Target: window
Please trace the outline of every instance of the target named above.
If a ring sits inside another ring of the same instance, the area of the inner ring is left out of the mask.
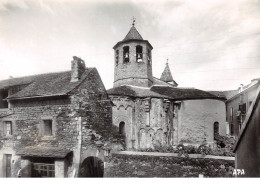
[[[3,90],[1,91],[0,92],[0,108],[8,108],[8,102],[5,100],[4,99],[8,97],[8,90]]]
[[[32,172],[33,177],[55,177],[55,164],[38,163],[37,163],[33,163],[33,174]]]
[[[230,110],[230,121],[232,124],[233,120],[233,107],[231,107]]]
[[[143,51],[142,46],[138,45],[137,47],[136,45],[136,61],[138,62],[142,62],[143,60]]]
[[[230,134],[233,135],[234,133],[234,125],[232,124],[230,124]]]
[[[246,114],[246,104],[245,103],[240,105],[239,106],[239,110],[242,114]]]
[[[119,127],[119,134],[124,135],[125,135],[125,123],[124,122],[120,122]]]
[[[240,121],[241,122],[243,122],[245,118],[246,114],[246,103],[239,105],[239,110],[241,114]]]
[[[214,140],[216,140],[216,139],[219,134],[219,123],[218,122],[214,122]]]
[[[249,101],[249,108],[251,106],[252,102],[253,101]]]
[[[11,136],[12,134],[12,122],[10,121],[6,121],[5,124],[5,135],[7,136]]]
[[[119,50],[116,50],[116,59],[115,57],[116,61],[116,65],[118,65],[119,61]]]
[[[128,63],[129,61],[129,46],[125,46],[124,48],[123,46],[123,61],[124,63]]]
[[[151,64],[151,58],[152,60],[151,55],[151,50],[149,48],[147,52],[148,52],[147,58],[148,62],[148,64]]]
[[[53,135],[52,134],[52,128],[53,130],[52,125],[52,120],[43,120],[44,130],[44,135],[49,136]]]

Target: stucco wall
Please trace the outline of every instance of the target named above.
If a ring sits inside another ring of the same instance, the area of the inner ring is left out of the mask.
[[[239,169],[244,169],[245,173],[245,175],[239,175],[237,176],[244,177],[260,177],[260,161],[259,157],[260,153],[260,104],[258,100],[257,105],[255,111],[254,111],[252,116],[249,121],[244,133],[241,138],[241,141],[236,151],[236,168]]]
[[[239,109],[239,105],[242,104],[246,103],[246,107],[247,111],[249,108],[249,104],[250,100],[252,102],[256,96],[256,91],[258,86],[257,85],[241,93],[241,95],[235,96],[237,97],[231,99],[227,101],[226,105],[227,115],[227,122],[228,120],[229,124],[233,124],[233,126],[234,130],[233,135],[237,136],[239,132],[239,126],[240,122],[238,121],[237,112]],[[233,118],[231,118],[231,108],[233,108]]]
[[[225,124],[226,117],[225,104],[223,101],[210,99],[201,99],[199,100],[188,100],[182,101],[178,114],[174,120],[178,120],[178,142],[194,144],[201,144],[204,140],[209,143],[213,143],[214,135],[214,122],[219,122],[219,135],[226,135],[226,122]]]

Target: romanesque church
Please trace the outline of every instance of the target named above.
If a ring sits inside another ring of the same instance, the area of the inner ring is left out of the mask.
[[[113,47],[115,55],[114,62],[115,67],[114,72],[114,83],[113,88],[107,91],[114,105],[112,112],[113,124],[118,127],[120,133],[126,135],[126,141],[127,149],[140,150],[153,149],[160,147],[164,147],[173,146],[181,143],[186,144],[198,145],[203,143],[214,144],[214,132],[222,135],[226,135],[226,126],[225,97],[221,96],[217,96],[211,93],[197,89],[191,88],[180,88],[177,83],[173,78],[167,62],[160,79],[153,76],[152,69],[153,62],[152,51],[153,47],[149,41],[143,39],[133,24],[130,30],[122,41],[120,41]]]

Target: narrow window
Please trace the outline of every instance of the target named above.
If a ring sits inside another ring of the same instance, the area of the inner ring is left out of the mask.
[[[53,122],[52,124],[52,120],[45,120],[43,121],[44,125],[44,135],[49,136],[53,135],[52,134],[52,128],[53,130],[52,126]]]
[[[138,62],[142,62],[143,60],[143,51],[142,46],[138,45],[137,47],[136,45],[136,61]]]
[[[124,48],[123,46],[123,59],[124,63],[128,63],[129,61],[129,46],[125,46]]]
[[[5,123],[5,135],[8,136],[12,135],[12,122],[8,121],[6,122]]]
[[[234,125],[232,123],[230,126],[230,134],[233,135],[234,133]]]
[[[216,140],[216,139],[219,134],[219,123],[218,122],[214,122],[214,140]]]
[[[119,50],[116,50],[116,59],[115,57],[116,61],[116,65],[118,65],[119,61]]]
[[[249,101],[249,108],[251,106],[252,102],[253,101]]]
[[[151,52],[149,48],[147,52],[148,52],[147,58],[148,60],[148,64],[151,64],[151,58],[152,60],[151,56]]]
[[[233,107],[231,107],[230,110],[230,121],[232,124],[233,120]]]
[[[119,134],[124,135],[125,135],[125,123],[124,122],[120,122],[119,127]]]

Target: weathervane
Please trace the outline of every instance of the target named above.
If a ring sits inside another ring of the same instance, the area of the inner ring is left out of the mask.
[[[136,20],[134,16],[133,15],[132,22],[133,20],[132,25],[133,26],[135,26],[135,22]]]

